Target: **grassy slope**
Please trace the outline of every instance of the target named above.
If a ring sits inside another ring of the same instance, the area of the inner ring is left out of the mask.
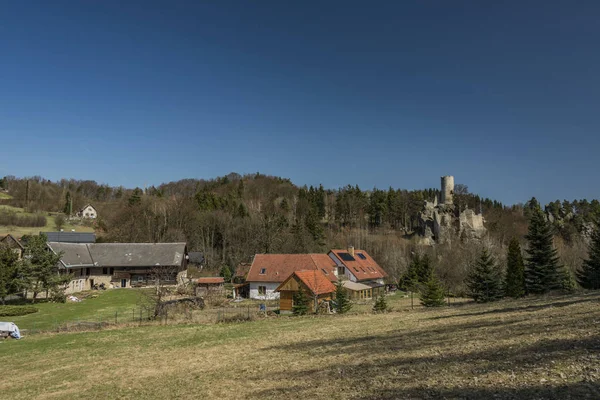
[[[55,225],[54,216],[46,216],[46,227],[24,227],[6,226],[0,225],[0,236],[8,234],[11,234],[17,237],[29,234],[37,234],[41,231],[55,231],[57,230]],[[67,224],[62,228],[66,231],[70,231],[73,229],[78,232],[94,232],[94,228],[78,225]],[[0,210],[4,209],[5,210],[13,211],[19,214],[26,215],[34,215],[34,213],[26,213],[23,208],[19,208],[6,205],[0,205]]]
[[[421,310],[380,315],[360,315],[270,319],[241,324],[157,326],[72,334],[40,335],[0,343],[0,363],[10,366],[10,373],[3,375],[0,387],[7,398],[66,398],[70,399],[143,398],[157,399],[234,398],[370,399],[375,398],[508,398],[600,398],[598,382],[600,378],[599,294],[593,295],[505,301],[491,305],[468,305],[437,310]]]
[[[5,200],[12,199],[12,196],[8,195],[7,193],[1,192],[0,193],[0,200]]]
[[[52,303],[41,303],[34,305],[40,310],[36,313],[18,317],[10,317],[10,320],[16,324],[23,330],[27,329],[48,330],[53,329],[57,324],[61,324],[67,321],[94,321],[107,320],[114,321],[115,312],[123,318],[131,318],[132,309],[138,305],[142,299],[138,290],[121,290],[116,289],[104,291],[93,291],[97,298],[86,298],[82,302],[76,303],[70,302],[62,304]]]

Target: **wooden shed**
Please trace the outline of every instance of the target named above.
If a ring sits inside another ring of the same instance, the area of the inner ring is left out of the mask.
[[[319,304],[323,301],[331,300],[335,291],[335,287],[329,279],[321,270],[304,270],[300,271],[295,271],[274,290],[280,293],[280,311],[292,311],[293,307],[293,300],[294,294],[300,290],[304,290],[308,297],[313,300],[313,310],[316,310]]]

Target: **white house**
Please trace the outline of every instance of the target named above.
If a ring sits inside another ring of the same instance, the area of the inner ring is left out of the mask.
[[[246,278],[246,284],[249,285],[249,297],[253,299],[260,299],[264,300],[279,299],[279,293],[274,290],[295,271],[308,270],[320,270],[332,281],[337,281],[337,271],[336,266],[332,259],[325,254],[256,254]]]
[[[88,204],[80,210],[77,214],[77,216],[81,218],[96,219],[98,214],[96,209],[90,204]]]

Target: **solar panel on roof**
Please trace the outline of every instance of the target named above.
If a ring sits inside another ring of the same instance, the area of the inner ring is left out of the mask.
[[[351,255],[348,253],[341,252],[343,253],[339,253],[340,258],[344,261],[355,261],[355,258]]]
[[[366,259],[365,255],[361,253],[357,253],[358,257],[362,259],[362,260],[366,260]]]

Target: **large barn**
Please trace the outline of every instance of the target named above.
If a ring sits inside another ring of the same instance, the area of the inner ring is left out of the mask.
[[[62,254],[59,269],[60,273],[69,273],[74,276],[65,292],[70,293],[91,289],[96,285],[104,284],[106,288],[123,288],[147,285],[153,276],[158,275],[164,280],[176,282],[176,275],[187,268],[187,248],[186,243],[74,243],[48,242],[48,248],[57,254]]]

